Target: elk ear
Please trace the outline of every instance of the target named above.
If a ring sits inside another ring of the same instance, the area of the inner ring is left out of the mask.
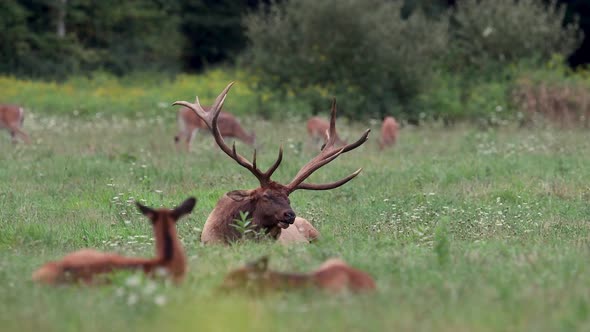
[[[269,258],[268,256],[263,256],[258,259],[257,260],[250,263],[248,265],[255,269],[255,270],[259,272],[263,272],[267,271]]]
[[[138,202],[136,202],[136,204],[141,213],[147,217],[151,219],[155,216],[155,212],[152,208],[145,206]]]
[[[190,197],[173,210],[172,213],[173,217],[177,220],[183,216],[192,212],[195,206],[197,201],[195,197]]]
[[[248,191],[242,190],[236,190],[234,191],[228,192],[226,195],[233,200],[237,202],[243,201],[243,200],[248,198],[250,196]]]

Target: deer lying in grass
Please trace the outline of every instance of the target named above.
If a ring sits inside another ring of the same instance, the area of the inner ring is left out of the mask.
[[[353,292],[363,292],[375,290],[376,285],[372,277],[364,272],[353,268],[343,261],[339,259],[330,259],[326,261],[317,269],[309,273],[290,273],[274,271],[268,269],[268,257],[263,257],[256,261],[247,264],[243,267],[230,271],[224,280],[221,289],[226,291],[235,290],[245,290],[257,294],[272,291],[282,291],[300,289],[313,287],[333,293],[338,293],[347,290]]]
[[[186,151],[189,151],[192,143],[199,129],[208,129],[207,125],[189,108],[183,107],[178,112],[177,117],[179,132],[174,138],[175,142],[178,145],[184,139]],[[225,112],[221,112],[219,115],[219,129],[223,137],[232,137],[240,140],[247,144],[251,145],[255,145],[255,133],[248,134],[241,126],[236,117],[229,113]],[[210,107],[202,107],[207,113],[210,109]]]
[[[397,139],[399,126],[395,118],[391,116],[388,116],[384,118],[381,129],[381,134],[379,142],[379,147],[382,151],[386,146],[391,146],[395,144]]]
[[[335,159],[342,154],[358,147],[367,141],[369,129],[355,142],[340,148],[335,148],[335,130],[336,104],[335,99],[332,104],[329,138],[321,152],[303,167],[289,184],[284,185],[271,180],[272,175],[281,163],[283,151],[281,146],[276,162],[264,173],[257,166],[255,149],[252,163],[236,152],[235,145],[231,148],[225,143],[219,129],[218,122],[219,114],[229,90],[233,84],[232,81],[221,93],[217,98],[210,112],[206,112],[201,106],[197,97],[195,104],[177,100],[173,105],[181,105],[189,108],[202,118],[211,130],[217,144],[226,154],[240,165],[250,171],[258,180],[260,184],[258,188],[250,190],[237,190],[226,193],[218,202],[215,208],[210,214],[204,226],[201,238],[202,243],[223,243],[227,244],[242,237],[241,233],[234,227],[235,220],[239,218],[240,213],[246,213],[251,219],[254,232],[267,234],[283,243],[295,241],[286,239],[303,238],[296,232],[300,229],[306,230],[303,239],[312,240],[319,234],[305,219],[297,218],[295,213],[290,206],[289,195],[298,189],[315,190],[327,190],[336,188],[346,183],[358,175],[361,169],[338,181],[326,184],[312,184],[303,182],[317,170]],[[294,230],[289,226],[295,224]]]
[[[26,133],[22,131],[22,127],[24,119],[24,110],[22,107],[15,105],[0,105],[0,128],[7,129],[10,133],[13,143],[17,143],[17,136],[21,138],[25,143],[30,143],[29,137]]]
[[[311,117],[307,122],[307,130],[308,134],[311,138],[314,144],[319,145],[320,142],[324,143],[328,141],[328,136],[331,123],[319,117]],[[334,134],[335,144],[338,146],[346,145],[348,143],[341,139],[335,131]]]
[[[33,281],[48,284],[55,284],[76,282],[93,283],[97,277],[118,270],[141,270],[147,274],[151,274],[161,269],[176,282],[181,281],[185,275],[186,267],[186,258],[183,247],[177,236],[176,229],[176,223],[182,216],[191,213],[196,203],[196,199],[191,197],[172,210],[168,209],[153,209],[136,203],[139,209],[152,223],[156,245],[156,258],[137,258],[121,256],[114,253],[106,253],[90,249],[84,249],[69,254],[60,260],[47,263],[34,272],[32,276]]]

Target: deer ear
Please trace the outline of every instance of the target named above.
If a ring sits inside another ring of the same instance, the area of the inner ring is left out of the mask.
[[[233,200],[237,202],[238,202],[242,201],[250,196],[248,191],[242,190],[237,190],[229,192],[226,195]]]
[[[141,213],[147,217],[151,219],[155,216],[155,211],[149,207],[145,206],[138,202],[136,202],[136,204]]]
[[[172,213],[175,219],[177,220],[183,216],[192,212],[195,206],[197,201],[195,197],[190,197],[173,210]]]

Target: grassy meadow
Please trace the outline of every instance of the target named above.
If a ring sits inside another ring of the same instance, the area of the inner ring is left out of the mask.
[[[335,180],[363,166],[363,173],[340,189],[325,192],[297,191],[290,197],[295,211],[312,222],[323,235],[319,243],[285,247],[270,242],[202,247],[199,242],[200,230],[219,197],[228,190],[253,188],[258,184],[248,172],[214,148],[211,137],[201,132],[189,154],[176,152],[172,139],[176,131],[175,109],[167,105],[176,99],[193,100],[198,84],[188,91],[154,97],[140,88],[136,98],[121,90],[120,108],[130,109],[145,96],[151,110],[134,113],[103,112],[109,116],[77,116],[75,102],[57,93],[39,93],[23,126],[35,143],[13,146],[4,131],[0,141],[0,331],[17,331],[315,331],[590,331],[589,205],[590,143],[585,130],[516,129],[509,126],[484,131],[471,126],[403,128],[396,148],[380,153],[376,148],[377,124],[367,143],[320,170],[311,178],[316,182]],[[178,287],[132,274],[115,274],[112,285],[92,288],[80,286],[46,287],[31,283],[31,272],[43,263],[80,248],[88,247],[130,255],[152,256],[154,250],[150,224],[133,206],[136,199],[153,206],[174,206],[192,194],[200,199],[194,212],[177,224],[190,261],[186,281]],[[372,274],[379,288],[375,294],[327,296],[310,290],[251,298],[239,294],[225,295],[215,291],[227,270],[264,255],[269,255],[272,269],[307,272],[335,255]],[[242,124],[257,131],[261,167],[273,161],[280,143],[285,147],[284,161],[274,178],[287,183],[317,151],[307,139],[303,118],[290,116],[280,121],[267,121],[244,115]],[[342,137],[353,140],[370,124],[339,122]],[[1,89],[0,96],[26,105],[26,93],[16,88],[12,94]],[[229,92],[228,108],[240,108],[240,93]],[[44,98],[63,103],[59,112],[50,108]],[[238,150],[250,158],[252,149],[238,142]],[[216,94],[207,92],[206,103]]]

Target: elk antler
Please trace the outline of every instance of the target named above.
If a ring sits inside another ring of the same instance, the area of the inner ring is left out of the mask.
[[[358,147],[367,141],[370,129],[367,129],[359,139],[355,143],[348,144],[341,148],[335,148],[336,134],[336,99],[334,98],[332,103],[330,123],[330,127],[327,133],[327,139],[325,144],[322,148],[321,152],[304,166],[300,170],[295,177],[286,187],[290,193],[298,189],[317,190],[327,190],[339,187],[358,175],[362,169],[359,169],[345,178],[335,182],[324,184],[318,184],[302,183],[317,170],[335,159],[342,154]]]
[[[197,96],[194,104],[183,101],[177,101],[172,104],[175,105],[181,105],[190,109],[207,124],[211,131],[218,146],[231,158],[243,167],[249,170],[259,181],[262,187],[268,186],[271,182],[271,177],[281,163],[283,152],[282,146],[280,147],[278,157],[274,164],[265,172],[263,172],[257,168],[256,159],[256,149],[254,150],[252,163],[236,152],[235,141],[231,149],[227,144],[226,144],[218,128],[218,118],[228,92],[235,82],[230,82],[222,92],[218,96],[208,112],[205,111],[200,104],[198,96]]]

